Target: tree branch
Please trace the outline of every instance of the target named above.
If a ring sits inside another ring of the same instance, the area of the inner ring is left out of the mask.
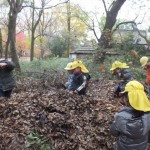
[[[114,32],[118,29],[120,25],[125,24],[131,23],[134,30],[137,31],[140,36],[147,42],[148,46],[150,46],[150,42],[147,38],[147,37],[142,34],[138,28],[136,23],[133,21],[126,21],[128,22],[123,22],[119,23],[113,31]]]
[[[69,0],[66,1],[61,3],[59,3],[57,4],[52,6],[46,7],[43,9],[50,9],[54,7],[56,7],[62,4],[67,3],[68,3]],[[33,8],[33,6],[29,5],[25,5],[27,6],[22,6],[24,9],[24,7],[28,7]],[[34,9],[42,9],[44,8],[42,7],[34,7]]]
[[[108,11],[106,5],[105,0],[102,0],[104,7],[106,13],[107,15]]]
[[[147,37],[142,34],[138,28],[136,23],[135,22],[132,26],[135,31],[137,31],[140,36],[147,42],[148,46],[150,46],[150,42],[147,38]]]
[[[98,42],[99,39],[94,28],[95,24],[94,26],[94,21],[92,21],[93,26],[92,29],[93,32]]]
[[[124,21],[126,22],[122,22],[116,25],[115,29],[112,30],[112,34],[113,33],[118,29],[120,25],[127,24],[132,23],[130,24],[135,24],[135,22],[133,21]]]

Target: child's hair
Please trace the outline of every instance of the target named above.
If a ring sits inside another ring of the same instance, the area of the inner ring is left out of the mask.
[[[128,92],[125,92],[124,95],[128,100]]]
[[[139,111],[134,109],[132,111],[132,118],[138,118],[142,116],[143,116],[144,112],[143,111]]]

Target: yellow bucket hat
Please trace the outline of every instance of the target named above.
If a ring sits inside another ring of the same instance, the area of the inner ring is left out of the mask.
[[[68,63],[67,66],[63,69],[68,70],[72,70],[72,62]]]
[[[149,57],[144,56],[142,58],[141,56],[140,62],[143,68],[147,63],[149,59],[147,58]]]
[[[83,65],[82,61],[78,60],[77,60],[73,62],[72,63],[72,69],[74,69],[78,67],[80,67],[82,72],[85,73],[89,73],[89,72],[85,66]]]
[[[140,111],[144,111],[145,112],[150,111],[150,102],[147,97],[145,92],[144,91],[144,86],[140,83],[138,81],[132,80],[134,81],[131,81],[127,83],[125,88],[125,92],[128,92],[128,96],[130,105],[135,109]]]
[[[129,68],[129,67],[126,63],[122,63],[119,61],[115,61],[112,65],[112,66],[110,70],[112,71],[118,68]]]

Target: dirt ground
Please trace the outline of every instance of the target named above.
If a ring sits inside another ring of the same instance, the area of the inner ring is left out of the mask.
[[[113,81],[106,81],[102,79],[93,80],[89,84],[89,90],[85,96],[81,96],[74,94],[68,93],[58,81],[52,82],[52,80],[34,80],[30,78],[18,80],[17,87],[13,92],[12,99],[8,100],[1,98],[0,109],[0,150],[46,150],[50,149],[55,150],[109,150],[113,149],[113,145],[115,141],[114,137],[111,136],[109,132],[110,125],[113,119],[115,113],[120,109],[120,105],[118,104],[117,100],[112,98]]]

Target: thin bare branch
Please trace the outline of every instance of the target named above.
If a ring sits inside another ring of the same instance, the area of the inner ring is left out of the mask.
[[[44,9],[50,9],[58,6],[63,4],[68,3],[69,0],[66,1],[61,3],[56,4],[52,6],[45,7]],[[25,8],[23,7],[28,7],[33,8],[33,6],[31,5],[26,5],[21,7]],[[34,9],[43,9],[43,7],[35,7],[34,5]]]
[[[115,30],[114,28],[112,32],[114,32],[118,29],[120,25],[127,24],[132,23],[130,24],[135,24],[135,22],[133,21],[124,21],[126,22],[122,22],[116,25]]]
[[[98,42],[99,39],[97,35],[94,27],[95,27],[94,22],[93,20],[93,25],[92,30]]]
[[[138,28],[136,23],[135,22],[132,26],[135,31],[137,31],[140,36],[147,42],[148,46],[150,46],[150,42],[145,34],[145,37],[140,31]]]
[[[132,24],[133,29],[138,32],[139,35],[144,39],[145,39],[146,43],[147,41],[148,46],[150,46],[150,42],[147,37],[148,36],[143,35],[139,29],[138,29],[137,25],[138,24],[133,21],[126,21],[128,22],[123,22],[119,23],[113,31],[113,32],[117,30],[118,29],[120,25],[125,24],[130,24],[128,23]]]
[[[105,0],[102,0],[104,7],[106,13],[107,15],[108,11],[106,5]]]

